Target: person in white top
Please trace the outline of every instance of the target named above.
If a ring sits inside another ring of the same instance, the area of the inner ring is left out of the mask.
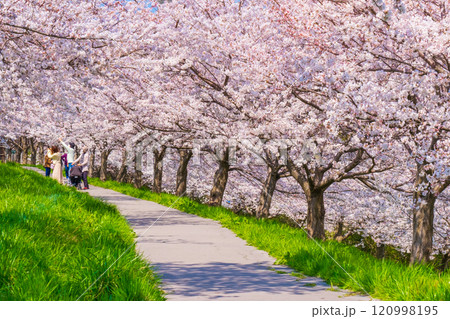
[[[69,176],[70,176],[70,171],[73,166],[73,163],[75,159],[75,144],[72,142],[69,143],[69,145],[65,144],[62,139],[63,138],[59,138],[59,140],[65,149],[67,153],[67,160]]]

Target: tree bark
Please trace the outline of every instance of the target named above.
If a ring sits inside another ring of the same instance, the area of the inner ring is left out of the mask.
[[[306,195],[308,207],[307,214],[307,231],[310,237],[321,240],[325,239],[325,230],[324,226],[325,222],[325,215],[324,194],[324,190],[315,190],[310,193]]]
[[[336,232],[334,236],[334,240],[339,241],[337,242],[341,242],[343,241],[345,237],[344,236],[344,224],[342,220],[339,220],[337,223]]]
[[[428,178],[434,172],[431,170],[426,170],[425,167],[426,163],[417,165],[416,176],[414,185],[413,204],[413,238],[412,242],[410,263],[425,263],[429,262],[432,253],[433,243],[433,233],[434,211],[434,207],[437,195],[431,188]],[[423,186],[427,184],[427,188]]]
[[[385,256],[385,246],[386,248],[385,244],[381,244],[378,246],[377,244],[376,251],[376,258],[381,259],[383,259]]]
[[[122,163],[119,172],[117,176],[117,181],[121,183],[122,183],[126,181],[127,171],[127,151],[125,150],[123,150],[122,157]]]
[[[441,266],[441,270],[442,272],[446,271],[447,267],[448,269],[449,257],[449,253],[445,253],[447,254],[444,254],[442,259]]]
[[[27,138],[23,136],[23,137],[20,138],[20,145],[19,143],[20,149],[20,154],[18,151],[19,156],[18,161],[20,161],[20,164],[27,164],[27,149],[28,147]]]
[[[13,157],[13,162],[20,163],[21,163],[22,156],[22,152],[20,148],[16,148],[18,149],[14,149],[15,153],[14,155],[13,153],[12,159]]]
[[[300,169],[296,168],[292,160],[288,157],[287,165],[288,169],[292,176],[300,185],[306,197],[308,207],[307,210],[307,217],[306,219],[307,225],[306,229],[309,236],[316,239],[325,239],[325,235],[324,222],[325,216],[324,193],[329,185],[321,185],[324,173],[322,170],[316,170],[314,176],[311,175],[311,171],[305,164],[303,167],[305,174]]]
[[[96,177],[95,164],[95,148],[92,148],[90,152],[89,165],[88,171],[88,175],[91,177]]]
[[[30,139],[29,141],[31,157],[30,158],[30,164],[32,165],[36,165],[37,161],[37,151],[35,143],[36,142],[32,140],[34,139]]]
[[[433,237],[434,206],[436,198],[430,191],[425,195],[421,192],[416,192],[414,195],[414,200],[415,206],[413,210],[413,239],[411,251],[411,258],[410,260],[411,264],[416,263],[425,263],[429,262],[432,253]],[[419,203],[419,198],[423,202]]]
[[[210,195],[209,205],[214,206],[221,206],[222,202],[228,179],[230,167],[228,159],[229,155],[228,147],[222,155],[221,159],[219,161],[219,167],[215,173],[213,182],[213,186],[211,190]]]
[[[11,151],[11,149],[7,149],[6,152],[6,162],[11,162],[13,161]]]
[[[0,143],[0,161],[6,163],[7,161],[7,149],[6,145],[2,143],[1,145]],[[0,137],[1,139],[1,135]]]
[[[258,209],[257,207],[256,216],[259,218],[265,218],[269,217],[269,214],[273,195],[278,181],[280,177],[278,173],[279,169],[269,166],[268,167],[268,171],[267,176],[260,195]]]
[[[179,165],[177,170],[176,187],[176,196],[182,196],[186,193],[187,185],[187,181],[188,169],[187,171],[188,164],[193,154],[191,150],[186,150],[180,149],[179,151],[178,149],[179,157]]]
[[[161,193],[162,191],[162,187],[163,165],[163,161],[166,151],[166,147],[164,146],[160,149],[162,150],[154,149],[153,152],[154,158],[154,162],[153,169],[154,167],[153,186],[153,192],[157,193]]]
[[[134,166],[133,167],[132,182],[135,188],[140,188],[143,186],[142,159],[142,155],[143,155],[141,151],[137,149],[135,149],[133,159]]]
[[[37,164],[42,165],[44,165],[45,157],[45,150],[44,148],[45,146],[43,142],[39,142],[37,146]]]
[[[101,159],[100,168],[100,180],[102,181],[106,181],[107,179],[107,164],[108,158],[111,152],[111,150],[103,150],[100,155]]]
[[[141,188],[143,185],[143,178],[142,180],[143,175],[142,171],[138,169],[135,169],[134,175],[133,184],[135,188]]]
[[[5,162],[6,164],[6,149],[2,146],[0,146],[0,160],[1,162]]]

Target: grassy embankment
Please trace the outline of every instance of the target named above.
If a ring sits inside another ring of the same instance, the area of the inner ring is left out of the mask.
[[[144,259],[136,253],[134,245],[135,235],[125,220],[114,207],[68,187],[61,186],[53,180],[11,164],[0,164],[0,300],[76,300],[123,252],[128,251],[93,286],[80,300],[164,300],[164,296],[159,286],[160,282]]]
[[[410,266],[391,260],[380,260],[354,247],[333,241],[325,241],[319,243],[322,248],[313,241],[308,238],[303,230],[291,227],[275,220],[259,219],[249,216],[236,215],[231,211],[222,207],[211,207],[197,202],[188,198],[177,199],[173,194],[156,194],[145,188],[137,189],[130,185],[112,181],[102,182],[98,179],[89,179],[92,184],[117,191],[134,197],[153,201],[166,206],[171,206],[182,211],[218,221],[225,227],[230,229],[253,246],[266,251],[278,260],[278,263],[288,265],[297,271],[309,276],[318,276],[324,279],[330,284],[355,291],[363,292],[361,285],[372,297],[384,300],[450,300],[450,271],[440,274],[428,266]],[[326,254],[329,253],[355,280],[351,278]]]

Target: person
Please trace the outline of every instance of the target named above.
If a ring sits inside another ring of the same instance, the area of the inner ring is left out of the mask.
[[[47,155],[53,162],[54,167],[53,170],[52,178],[56,180],[60,183],[62,184],[62,171],[61,158],[61,154],[59,151],[58,146],[52,146],[48,152]]]
[[[81,166],[82,170],[82,178],[84,185],[83,191],[89,189],[87,178],[89,167],[89,151],[87,147],[83,147],[81,155],[73,162],[73,165],[78,164],[76,165]]]
[[[45,174],[46,177],[50,177],[51,171],[52,160],[48,157],[48,152],[50,151],[50,147],[48,145],[47,150],[47,151],[45,155],[44,162]]]
[[[69,175],[69,171],[67,159],[67,153],[64,153],[61,157],[62,166],[64,167],[65,176],[68,181],[70,182]]]
[[[70,171],[70,179],[71,185],[77,188],[77,189],[81,189],[80,183],[82,178],[82,170],[81,166],[74,165]]]
[[[69,143],[69,145],[65,144],[62,139],[63,138],[59,138],[59,140],[63,146],[67,153],[67,161],[68,171],[69,173],[71,168],[72,168],[75,157],[75,144],[72,142]],[[70,173],[69,174],[70,176]],[[66,176],[67,178],[67,175]]]

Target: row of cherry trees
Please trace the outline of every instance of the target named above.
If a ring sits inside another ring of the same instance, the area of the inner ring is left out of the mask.
[[[444,0],[375,0],[371,1],[305,0],[182,0],[159,4],[142,1],[82,1],[76,6],[70,1],[5,0],[0,5],[0,136],[5,136],[18,152],[30,152],[32,163],[47,143],[54,143],[61,136],[92,148],[99,159],[99,175],[104,180],[113,166],[117,180],[134,182],[137,187],[149,182],[155,192],[169,191],[202,199],[213,205],[224,205],[249,211],[260,217],[283,212],[303,221],[311,238],[325,239],[326,231],[335,231],[337,239],[356,231],[371,237],[380,245],[389,244],[411,254],[411,262],[426,262],[435,254],[449,255],[448,188],[450,184],[449,133],[450,45],[448,3]]]

